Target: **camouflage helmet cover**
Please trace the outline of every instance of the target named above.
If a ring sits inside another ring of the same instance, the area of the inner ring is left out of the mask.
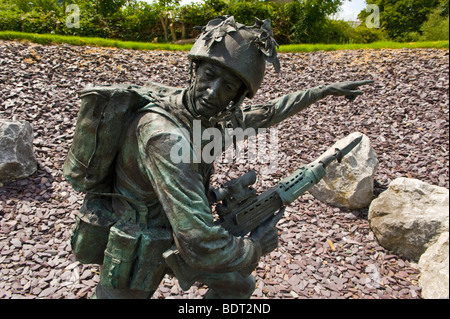
[[[257,18],[254,26],[246,26],[240,23],[236,23],[233,16],[223,16],[210,21],[206,26],[202,28],[202,32],[197,39],[189,53],[188,58],[193,61],[202,60],[217,64],[230,70],[242,80],[248,89],[247,97],[252,98],[261,85],[264,75],[266,62],[274,63],[273,64],[277,73],[280,69],[280,64],[277,57],[277,53],[276,49],[278,45],[274,39],[269,19],[262,21]]]

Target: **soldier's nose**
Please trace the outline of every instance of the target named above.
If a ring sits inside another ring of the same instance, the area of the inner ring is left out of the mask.
[[[207,97],[205,97],[209,100],[207,101],[211,101],[217,98],[219,90],[219,81],[213,81],[209,87],[208,87],[206,91],[207,93]]]

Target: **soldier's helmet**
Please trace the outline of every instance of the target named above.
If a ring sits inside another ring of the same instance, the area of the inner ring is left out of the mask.
[[[206,61],[217,64],[230,70],[240,78],[247,87],[247,97],[252,98],[255,94],[261,85],[264,77],[266,62],[273,63],[277,73],[280,69],[280,64],[277,57],[277,53],[276,49],[278,45],[274,39],[270,21],[269,19],[262,21],[257,18],[254,26],[248,26],[235,22],[234,16],[222,16],[210,21],[206,26],[202,28],[202,32],[194,44],[188,56],[191,61]]]

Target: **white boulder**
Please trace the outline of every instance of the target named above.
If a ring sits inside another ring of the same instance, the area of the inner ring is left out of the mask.
[[[425,251],[420,258],[418,265],[420,272],[419,286],[422,288],[421,294],[424,299],[436,299],[449,298],[449,232],[444,232],[439,236],[438,240]]]
[[[370,226],[380,244],[384,247],[396,253],[417,261],[427,248],[436,242],[440,234],[449,231],[449,190],[445,188],[431,185],[416,179],[404,178],[398,178],[391,182],[387,190],[380,194],[370,205],[368,216]]]
[[[320,161],[325,156],[331,155],[335,152],[335,148],[341,149],[347,145],[354,139],[362,135],[363,137],[360,143],[348,154],[343,159],[341,163],[335,161],[330,164],[326,169],[327,174],[318,184],[312,187],[309,191],[315,198],[332,206],[350,209],[359,209],[368,207],[373,199],[373,185],[375,172],[378,167],[378,160],[368,137],[362,133],[356,132],[338,141],[314,162]]]

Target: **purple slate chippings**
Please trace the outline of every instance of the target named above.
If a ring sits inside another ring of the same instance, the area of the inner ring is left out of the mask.
[[[79,209],[83,196],[75,192],[62,176],[62,165],[71,142],[80,101],[79,92],[89,83],[103,84],[130,83],[141,85],[150,80],[173,86],[186,87],[188,76],[187,52],[144,51],[62,45],[43,46],[24,42],[0,41],[0,118],[26,120],[34,126],[34,149],[38,162],[38,170],[28,178],[0,184],[0,299],[15,298],[89,298],[99,280],[99,266],[79,264],[73,257],[69,242],[75,212]],[[246,103],[257,104],[293,91],[339,81],[373,79],[375,84],[362,87],[365,94],[350,104],[343,98],[328,97],[278,125],[278,169],[267,176],[259,172],[267,165],[263,163],[217,163],[212,183],[216,186],[255,168],[259,176],[256,186],[259,193],[267,189],[305,163],[312,161],[336,141],[355,131],[368,135],[380,162],[375,177],[375,196],[384,191],[392,180],[400,176],[416,178],[434,185],[449,188],[449,50],[417,49],[390,50],[386,49],[304,53],[279,53],[282,75],[276,75],[272,67],[268,67],[266,79],[255,99]],[[279,248],[262,258],[255,271],[256,287],[253,298],[383,298],[421,299],[417,266],[401,256],[394,255],[379,245],[369,227],[366,209],[351,211],[335,208],[322,203],[307,193],[286,208],[285,216],[278,225],[280,242]],[[177,285],[177,279],[166,276],[152,298],[202,298],[207,288],[197,283],[184,293]]]

